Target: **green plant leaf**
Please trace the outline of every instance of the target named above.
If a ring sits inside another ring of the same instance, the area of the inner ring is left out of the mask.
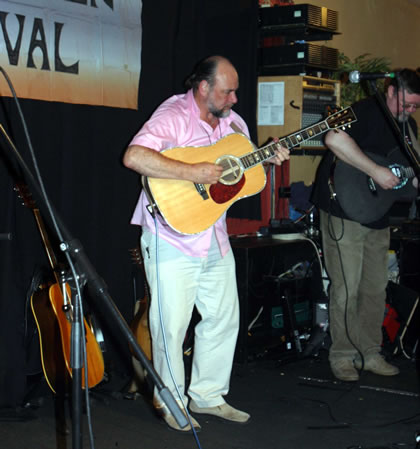
[[[354,83],[350,83],[348,79],[348,75],[351,71],[368,72],[386,72],[390,71],[390,62],[389,58],[383,57],[371,57],[371,54],[367,53],[362,54],[354,58],[353,61],[341,51],[338,56],[338,69],[333,73],[332,78],[341,81],[341,106],[346,107],[364,98],[369,95],[366,82]],[[384,84],[384,80],[378,80],[377,83],[378,89],[383,89]]]

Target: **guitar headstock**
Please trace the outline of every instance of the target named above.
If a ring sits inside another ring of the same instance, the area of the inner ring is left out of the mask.
[[[37,208],[35,201],[32,196],[31,192],[29,190],[27,185],[23,183],[17,183],[14,188],[15,192],[16,191],[19,198],[22,199],[22,204],[29,208],[33,210]]]
[[[338,129],[336,128],[344,129],[351,126],[351,124],[357,121],[357,119],[350,105],[349,107],[337,111],[337,112],[333,113],[326,119],[326,123],[327,123],[330,129]]]

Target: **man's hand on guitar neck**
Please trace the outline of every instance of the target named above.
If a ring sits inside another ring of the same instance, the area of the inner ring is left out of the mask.
[[[268,167],[268,164],[271,163],[279,166],[285,161],[290,159],[290,151],[279,143],[280,138],[274,138],[272,142],[276,143],[276,155],[265,163],[264,162],[265,167]]]

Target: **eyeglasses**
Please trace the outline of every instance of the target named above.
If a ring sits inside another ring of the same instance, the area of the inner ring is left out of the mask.
[[[420,108],[420,104],[416,103],[403,102],[403,98],[405,98],[401,95],[398,96],[399,100],[399,105],[401,109],[409,110],[410,109],[414,110],[414,111],[418,109],[416,108]],[[409,95],[407,92],[406,95]]]
[[[414,111],[418,109],[416,108],[420,108],[420,105],[415,103],[403,103],[402,99],[400,99],[399,104],[401,108],[406,110],[413,109]]]

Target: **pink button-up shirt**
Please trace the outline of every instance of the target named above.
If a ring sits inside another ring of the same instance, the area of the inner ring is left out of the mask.
[[[202,146],[212,144],[222,137],[234,132],[230,125],[233,121],[249,138],[249,133],[246,123],[238,114],[231,110],[229,117],[219,119],[219,125],[214,130],[209,124],[200,119],[200,112],[191,89],[186,94],[176,95],[171,97],[162,103],[131,141],[130,145],[139,145],[159,151],[180,146]],[[222,256],[228,252],[230,245],[226,225],[226,212],[215,224],[208,229],[198,234],[190,235],[179,234],[167,225],[161,216],[157,216],[159,236],[187,255],[195,257],[203,257],[207,255],[214,231]],[[143,190],[142,191],[131,220],[132,224],[143,226],[155,234],[155,224],[153,218],[146,208],[149,203]]]

